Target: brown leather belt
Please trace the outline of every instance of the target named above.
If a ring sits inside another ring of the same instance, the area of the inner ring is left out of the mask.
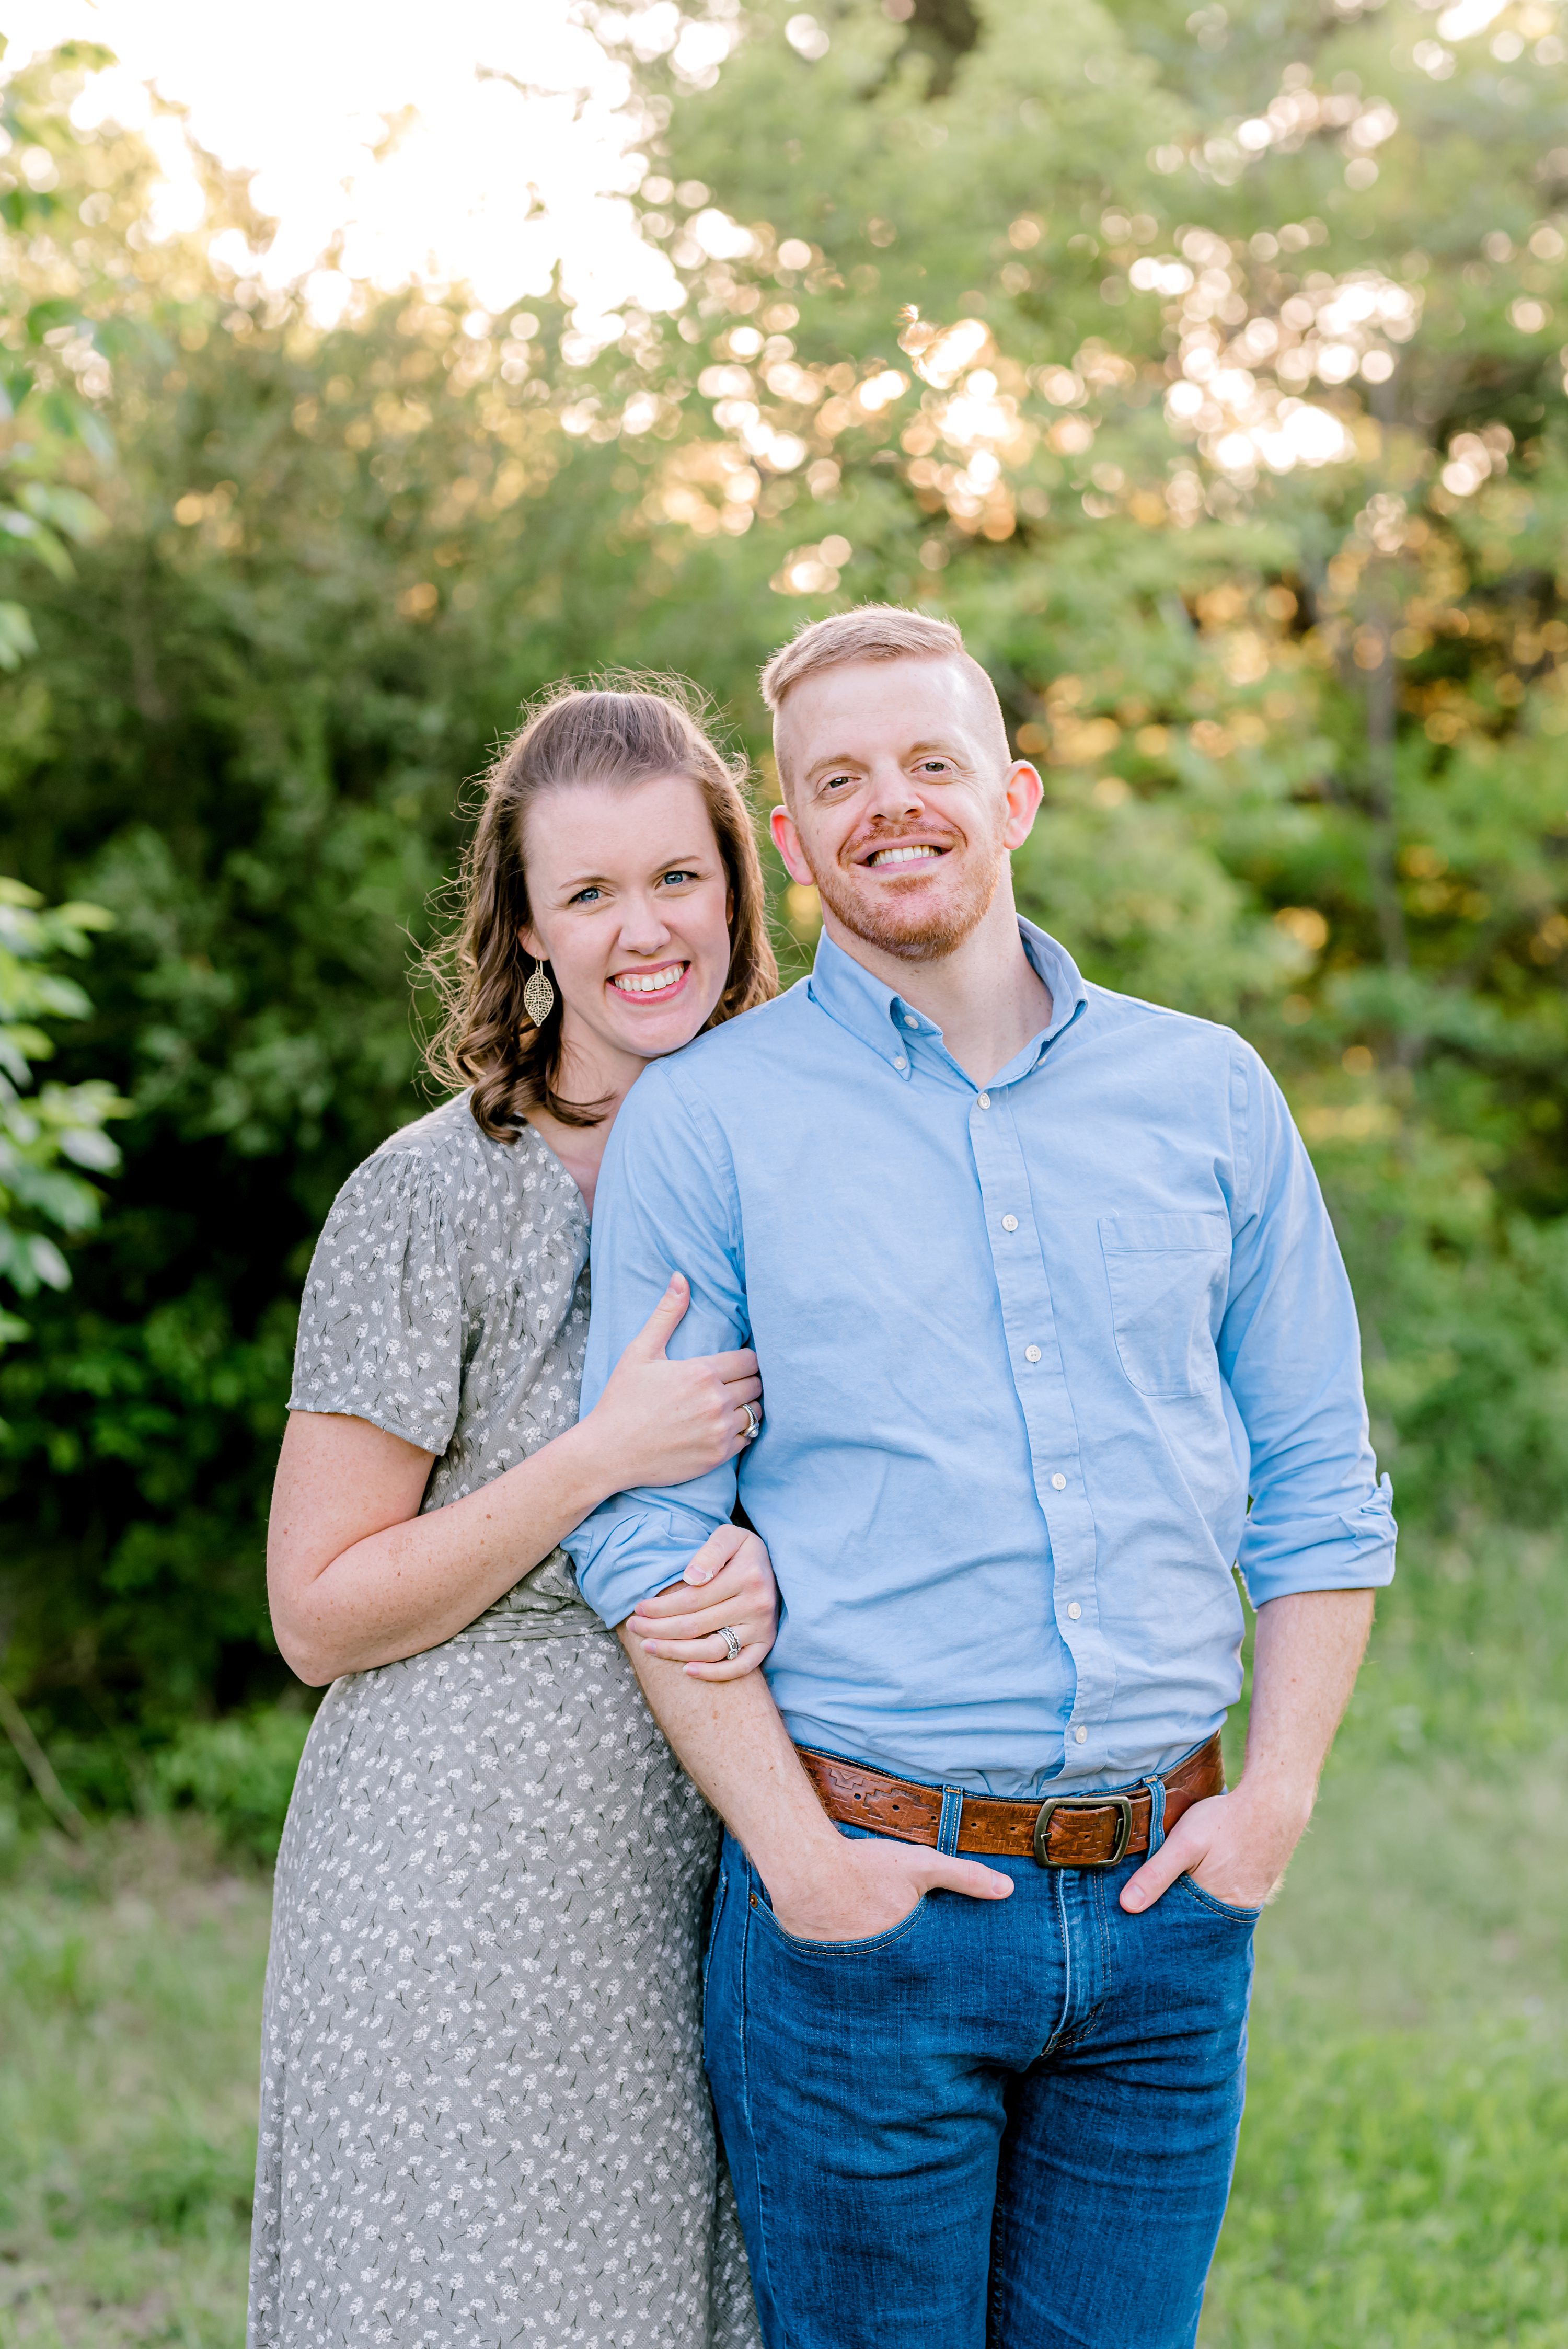
[[[959,1854],[1037,1859],[1044,1867],[1104,1868],[1149,1850],[1151,1796],[1147,1785],[1127,1793],[1057,1795],[1041,1801],[999,1798],[903,1781],[801,1746],[796,1750],[826,1812],[836,1821],[892,1838],[938,1847],[944,1808],[961,1802],[955,1847]],[[1219,1733],[1163,1778],[1167,1831],[1190,1806],[1225,1791]]]

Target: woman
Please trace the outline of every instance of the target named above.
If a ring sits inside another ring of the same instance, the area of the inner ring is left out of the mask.
[[[386,1143],[346,1184],[321,1237],[307,1286],[269,1542],[269,1588],[279,1649],[304,1681],[334,1684],[311,1731],[282,1846],[265,2008],[262,2120],[249,2335],[251,2348],[751,2349],[758,2339],[743,2248],[715,2144],[700,2058],[698,1943],[718,1830],[655,1729],[621,1648],[580,1599],[560,1539],[613,1490],[688,1479],[735,1454],[758,1429],[761,1392],[750,1352],[671,1362],[663,1350],[688,1300],[679,1276],[589,1417],[576,1420],[587,1311],[588,1208],[611,1120],[644,1065],[776,991],[759,865],[738,777],[674,693],[560,691],[528,721],[494,766],[463,878],[464,910],[434,1069],[466,1091]],[[773,1579],[757,1537],[726,1526],[660,1600],[653,1651],[713,1679],[755,1670],[773,1639]]]

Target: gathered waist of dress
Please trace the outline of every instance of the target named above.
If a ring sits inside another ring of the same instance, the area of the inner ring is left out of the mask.
[[[475,1620],[455,1635],[448,1644],[542,1640],[594,1632],[612,1637],[600,1617],[580,1597],[571,1559],[558,1547]]]

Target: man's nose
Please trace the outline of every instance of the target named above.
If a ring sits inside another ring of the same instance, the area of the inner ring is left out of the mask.
[[[898,821],[921,814],[923,805],[920,792],[897,761],[890,760],[873,766],[869,779],[868,811],[872,816],[886,821]]]

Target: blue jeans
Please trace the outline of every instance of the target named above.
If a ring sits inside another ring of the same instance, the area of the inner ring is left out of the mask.
[[[726,1836],[707,1964],[706,2053],[769,2349],[1190,2349],[1230,2185],[1242,2107],[1255,1911],[1227,1908],[1183,1877],[1143,1915],[1122,1912],[1117,1896],[1140,1860],[1102,1870],[1042,1868],[1031,1860],[988,1860],[1015,1878],[1014,1896],[998,1905],[935,1891],[886,1933],[853,1943],[811,1944],[784,1932],[744,1851]]]

